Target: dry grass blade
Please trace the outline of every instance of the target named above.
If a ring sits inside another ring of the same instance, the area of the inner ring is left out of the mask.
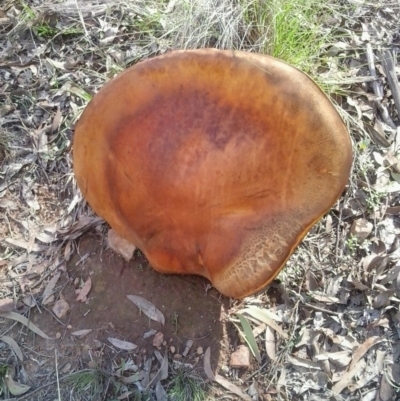
[[[0,317],[14,320],[19,322],[23,324],[32,331],[43,338],[47,339],[51,338],[48,336],[41,330],[35,325],[31,322],[25,317],[17,313],[13,312],[9,312],[5,313],[0,313]]]
[[[258,347],[257,343],[250,325],[247,319],[242,315],[238,313],[237,312],[237,316],[238,316],[242,326],[244,333],[244,337],[250,348],[258,363],[261,364],[261,356]]]
[[[17,356],[22,362],[23,360],[23,355],[21,350],[19,346],[16,341],[12,338],[8,336],[5,335],[0,337],[0,341],[2,341],[10,346],[13,350]]]

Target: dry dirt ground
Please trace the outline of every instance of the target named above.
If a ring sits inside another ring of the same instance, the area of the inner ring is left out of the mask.
[[[199,401],[209,399],[259,401],[283,400],[400,401],[400,217],[400,104],[398,92],[400,32],[400,3],[396,0],[371,2],[359,0],[329,2],[331,16],[311,26],[302,18],[299,30],[320,27],[330,35],[309,72],[322,84],[328,85],[352,136],[355,164],[349,184],[333,209],[313,228],[272,285],[261,293],[238,302],[221,296],[203,278],[160,275],[151,268],[138,250],[129,263],[106,247],[107,225],[88,208],[75,184],[71,162],[74,124],[93,94],[114,75],[138,61],[177,48],[212,47],[262,51],[265,20],[257,26],[250,18],[262,16],[259,0],[125,1],[0,1],[0,399],[27,400],[116,400]],[[239,344],[250,350],[250,366],[236,369],[229,360]],[[128,298],[132,294],[152,303],[139,307]]]

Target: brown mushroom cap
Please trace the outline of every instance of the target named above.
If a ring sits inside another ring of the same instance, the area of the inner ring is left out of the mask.
[[[244,297],[264,287],[276,276],[306,233],[335,203],[348,181],[352,160],[351,141],[342,120],[329,100],[312,80],[298,70],[272,57],[242,52],[207,50],[175,51],[140,63],[128,69],[102,88],[85,110],[76,127],[74,142],[74,169],[79,186],[94,211],[105,219],[117,233],[141,249],[155,269],[164,273],[198,274],[207,277],[218,290],[227,296]]]

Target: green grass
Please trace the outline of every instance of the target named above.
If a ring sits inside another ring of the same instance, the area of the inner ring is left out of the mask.
[[[183,367],[179,367],[174,373],[174,377],[170,383],[167,391],[170,401],[204,401],[207,396],[207,392],[205,388],[203,379],[194,372],[187,369]]]
[[[4,381],[7,373],[8,367],[8,365],[4,364],[0,364],[0,397],[6,390],[6,386]]]
[[[69,386],[74,395],[79,397],[83,397],[84,395],[93,401],[99,399],[99,396],[103,390],[103,383],[105,378],[105,374],[102,371],[94,369],[95,370],[87,370],[75,372],[65,379],[65,384]]]

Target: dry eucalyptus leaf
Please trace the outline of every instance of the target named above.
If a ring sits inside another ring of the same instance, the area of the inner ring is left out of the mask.
[[[160,381],[158,381],[155,388],[156,400],[159,401],[168,401],[168,397],[167,393],[162,385]]]
[[[392,401],[393,399],[393,395],[394,391],[392,386],[388,380],[387,376],[383,373],[381,380],[379,391],[379,401]]]
[[[343,376],[340,381],[339,381],[333,386],[332,391],[335,393],[339,394],[347,387],[351,384],[352,384],[352,378],[360,371],[365,367],[365,361],[363,360],[359,360],[352,368],[352,369],[346,372]]]
[[[291,363],[296,366],[312,369],[322,370],[322,365],[320,362],[316,362],[308,360],[294,356],[288,355],[287,360]]]
[[[215,375],[214,381],[221,385],[223,387],[227,390],[238,396],[244,400],[247,401],[252,401],[252,398],[248,395],[243,392],[240,388],[223,377],[219,375]]]
[[[349,370],[352,370],[357,363],[368,351],[371,347],[378,343],[382,341],[382,338],[378,337],[379,336],[375,336],[369,338],[363,343],[355,350],[354,349],[353,354],[352,361],[350,365]]]
[[[312,293],[311,295],[312,297],[313,298],[318,301],[321,302],[328,304],[335,304],[339,303],[339,298],[332,296],[327,296],[325,295]]]
[[[164,380],[169,377],[168,376],[168,368],[169,364],[168,361],[168,357],[167,350],[161,363],[161,367],[151,381],[148,383],[147,388],[152,387],[158,383],[161,381],[159,380]]]
[[[42,296],[43,300],[42,303],[45,305],[49,304],[50,298],[50,296],[54,293],[54,289],[61,275],[61,273],[60,272],[56,272],[52,278],[47,284],[45,288]]]
[[[2,341],[10,346],[20,360],[23,361],[23,355],[21,350],[19,346],[16,341],[12,338],[8,336],[5,335],[0,337],[0,341]]]
[[[338,335],[328,328],[320,328],[319,330],[329,337],[333,342],[333,343],[338,345],[339,347],[347,349],[352,350],[360,345],[357,340],[349,335],[349,334],[345,336]]]
[[[286,339],[288,338],[288,334],[284,332],[282,328],[277,324],[273,320],[276,315],[271,312],[264,309],[257,308],[253,307],[249,307],[244,309],[240,311],[248,314],[258,320],[268,325],[284,338]]]
[[[206,375],[210,380],[214,381],[215,377],[211,367],[210,357],[211,351],[210,347],[208,347],[204,355],[204,371]]]
[[[69,261],[70,258],[72,254],[73,250],[73,240],[69,240],[66,245],[65,248],[64,253],[64,257],[65,261]]]
[[[144,298],[140,296],[134,295],[127,295],[127,298],[133,302],[143,313],[151,319],[155,321],[160,322],[163,326],[165,323],[165,318],[161,311],[156,308],[154,304]]]
[[[383,278],[380,282],[380,284],[385,285],[393,281],[397,280],[397,279],[400,274],[400,264],[398,264],[393,267],[386,273],[386,277]]]
[[[79,330],[71,333],[71,335],[82,338],[83,337],[90,333],[93,330],[91,329],[81,329],[83,330]]]
[[[109,337],[108,340],[111,344],[117,348],[128,351],[133,350],[137,348],[137,345],[134,344],[130,342],[120,340],[115,338]]]
[[[16,247],[22,248],[28,251],[28,253],[33,252],[40,252],[46,249],[46,247],[42,246],[37,245],[39,244],[34,243],[30,244],[29,242],[23,240],[19,240],[10,238],[6,238],[5,241],[9,244]]]
[[[27,385],[19,383],[13,380],[12,376],[8,371],[4,379],[6,386],[8,390],[12,395],[17,396],[24,394],[28,391],[29,391],[31,387]]]
[[[27,327],[32,331],[43,338],[47,339],[51,339],[46,334],[35,325],[26,318],[26,317],[14,312],[7,312],[5,313],[0,313],[0,317],[15,320],[23,324]]]
[[[390,297],[393,296],[394,292],[395,291],[390,290],[380,293],[374,298],[373,303],[373,308],[378,309],[388,304],[389,300]]]
[[[273,329],[269,326],[266,327],[265,337],[265,341],[266,351],[269,358],[274,361],[276,358],[276,346],[274,333]]]
[[[89,293],[91,289],[92,285],[91,279],[92,278],[88,277],[80,291],[77,298],[76,297],[76,301],[86,302],[87,298],[87,296]]]

